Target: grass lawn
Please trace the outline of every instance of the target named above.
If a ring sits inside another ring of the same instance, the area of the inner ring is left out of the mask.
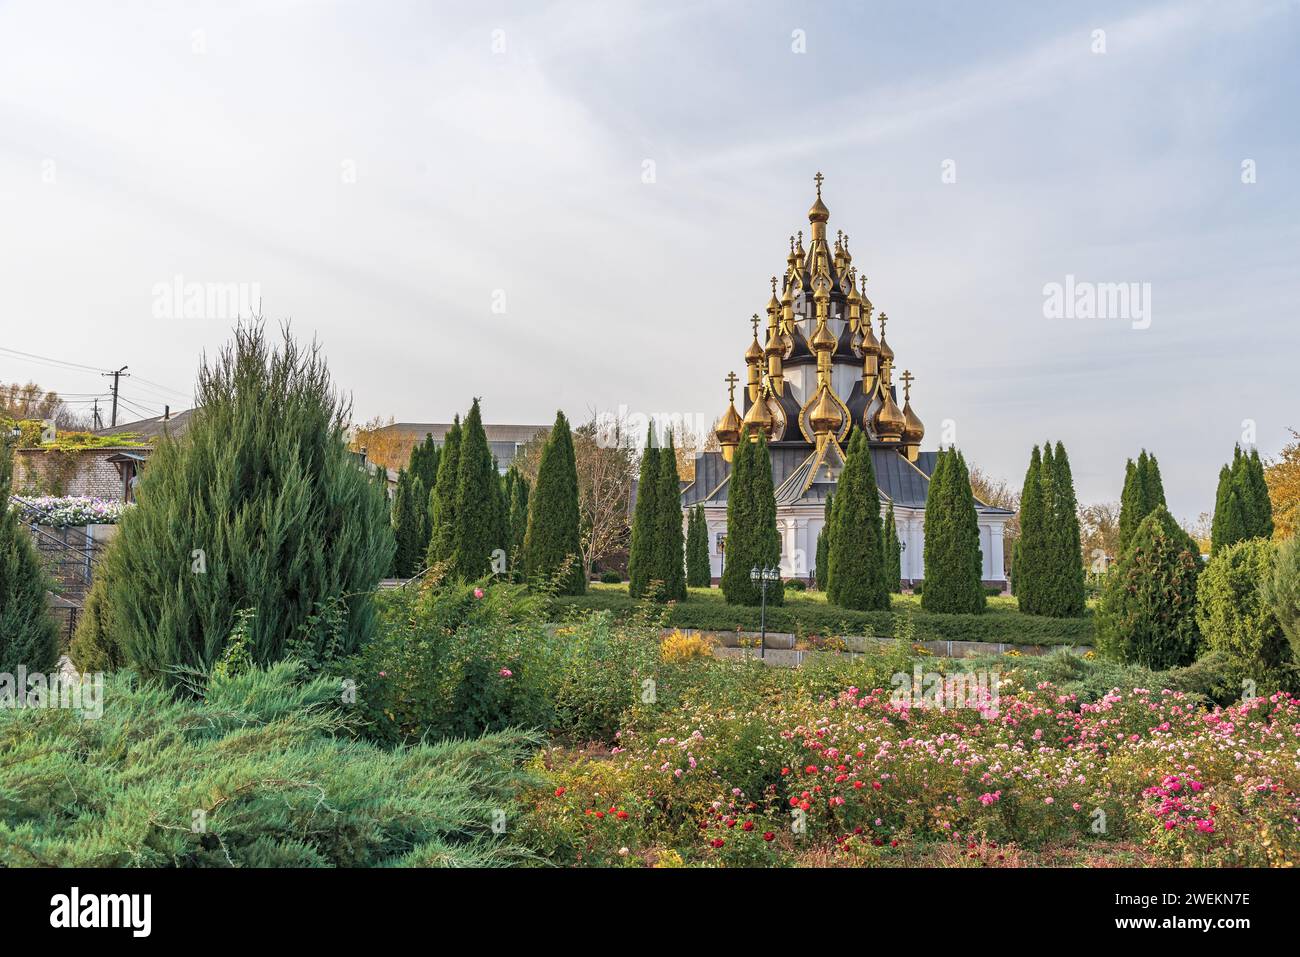
[[[769,631],[793,633],[800,636],[856,635],[895,636],[910,618],[913,640],[957,640],[1049,645],[1084,645],[1093,643],[1093,612],[1080,619],[1055,619],[1021,614],[1013,596],[989,597],[986,612],[978,615],[935,614],[921,610],[921,596],[894,595],[891,612],[860,612],[829,605],[823,592],[786,591],[784,607],[767,608],[767,627]],[[722,631],[759,629],[760,608],[726,605],[719,588],[691,588],[687,600],[663,609],[666,626]],[[642,606],[631,599],[625,584],[591,584],[586,595],[556,599],[557,612],[608,610],[617,621],[634,616]]]

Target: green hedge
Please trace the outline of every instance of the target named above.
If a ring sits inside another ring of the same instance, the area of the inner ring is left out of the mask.
[[[767,630],[805,635],[870,634],[881,637],[893,635],[897,616],[911,610],[916,640],[978,641],[1050,645],[1090,645],[1093,641],[1093,618],[1059,619],[1025,615],[1015,610],[1014,601],[991,600],[984,615],[924,613],[912,596],[894,596],[892,612],[847,610],[827,604],[821,596],[786,593],[787,606],[767,609]],[[692,589],[687,601],[665,609],[665,626],[719,631],[758,630],[760,611],[757,607],[727,605],[717,592]],[[571,611],[608,610],[617,621],[633,616],[640,606],[622,588],[597,586],[588,595],[556,599],[554,613],[561,616]]]

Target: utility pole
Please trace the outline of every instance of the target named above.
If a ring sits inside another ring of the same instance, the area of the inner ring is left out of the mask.
[[[98,398],[95,398],[93,406],[93,429],[97,431],[102,428],[101,420],[98,405]]]
[[[125,365],[118,370],[101,374],[106,377],[110,375],[113,379],[112,392],[111,427],[116,427],[117,423],[118,393],[119,395],[119,379],[129,367]]]

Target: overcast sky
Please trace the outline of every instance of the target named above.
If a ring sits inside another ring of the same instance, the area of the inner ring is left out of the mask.
[[[1251,419],[1262,454],[1276,454],[1299,419],[1300,9],[1295,2],[1139,3],[643,3],[124,3],[0,2],[0,347],[86,366],[51,365],[0,351],[0,380],[33,379],[83,400],[107,386],[96,370],[131,366],[121,394],[141,412],[185,408],[201,353],[221,345],[233,322],[227,314],[188,315],[159,290],[174,283],[237,284],[261,297],[264,315],[322,340],[338,383],[353,394],[357,417],[441,422],[481,395],[488,422],[549,423],[557,407],[582,420],[593,408],[714,418],[725,407],[724,375],[742,367],[751,313],[762,310],[793,231],[806,228],[815,170],[823,171],[831,231],[846,231],[899,361],[916,375],[913,403],[934,446],[947,419],[969,459],[1019,486],[1031,444],[1049,438],[1067,443],[1081,501],[1118,498],[1125,459],[1145,446],[1159,456],[1172,510],[1185,519],[1211,508],[1217,471]],[[1044,286],[1076,282],[1150,284],[1150,318],[1047,318]]]

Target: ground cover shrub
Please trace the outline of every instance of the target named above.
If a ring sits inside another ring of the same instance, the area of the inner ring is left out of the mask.
[[[528,856],[518,842],[492,832],[493,814],[515,796],[526,779],[521,765],[538,740],[518,730],[476,739],[385,750],[357,739],[336,678],[308,678],[300,664],[288,660],[268,667],[213,674],[199,697],[181,696],[124,671],[107,677],[102,717],[91,721],[71,709],[0,709],[0,866],[88,867],[464,866],[508,864]]]

